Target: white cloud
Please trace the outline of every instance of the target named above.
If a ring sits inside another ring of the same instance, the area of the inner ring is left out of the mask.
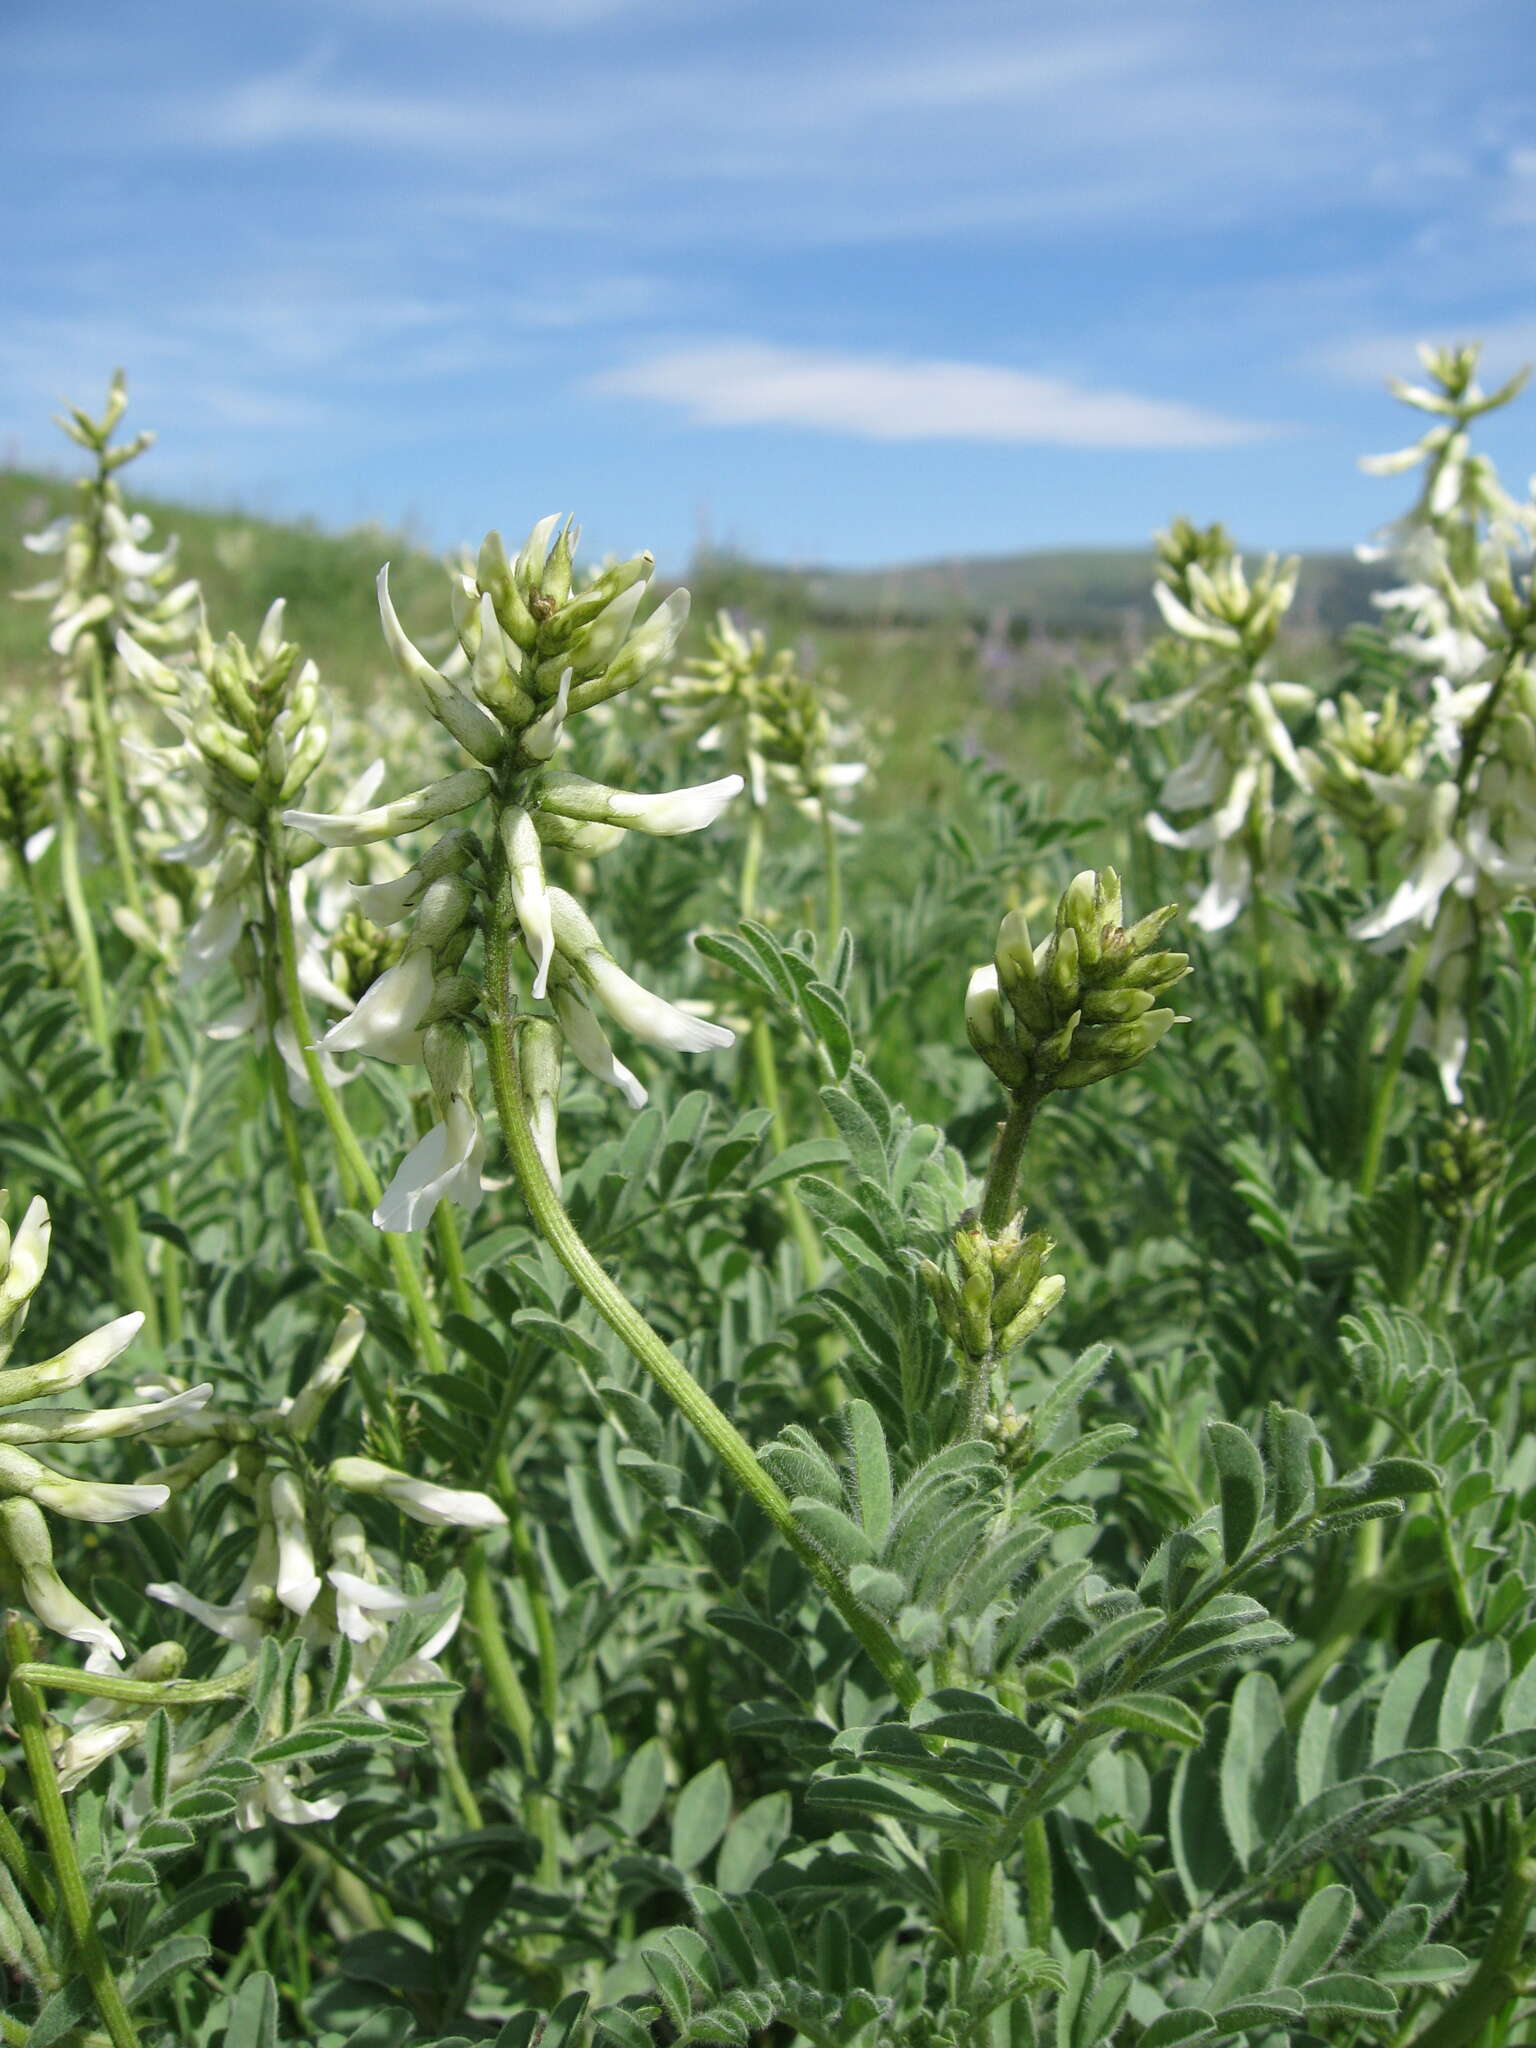
[[[1528,363],[1536,362],[1536,319],[1461,322],[1454,327],[1438,319],[1427,319],[1418,330],[1358,334],[1325,346],[1307,356],[1306,365],[1347,384],[1380,386],[1390,377],[1418,375],[1417,346],[1422,342],[1447,345],[1481,342],[1483,381],[1501,380]]]
[[[1110,390],[1091,390],[1060,379],[992,365],[822,351],[748,342],[722,342],[667,350],[588,380],[587,389],[608,395],[649,399],[680,407],[696,424],[724,426],[773,425],[807,428],[878,441],[951,440],[1144,450],[1225,447],[1251,442],[1274,432],[1272,427],[1228,418],[1188,404]]]

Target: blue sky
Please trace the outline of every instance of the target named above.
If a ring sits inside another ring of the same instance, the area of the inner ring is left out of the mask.
[[[63,396],[93,399],[118,361],[160,445],[139,470],[147,489],[338,524],[373,518],[441,545],[572,509],[596,549],[650,547],[679,569],[701,531],[773,560],[872,563],[1056,545],[1140,543],[1174,511],[1227,519],[1248,546],[1346,545],[1394,511],[1402,486],[1360,477],[1354,458],[1404,439],[1381,379],[1411,368],[1414,339],[1485,335],[1494,370],[1536,355],[1536,93],[1530,0],[1136,0],[922,0],[262,0],[258,6],[9,3],[0,26],[0,119],[12,159],[0,198],[0,457],[58,460],[48,418]],[[1515,480],[1536,467],[1536,439],[1518,414],[1490,443]]]

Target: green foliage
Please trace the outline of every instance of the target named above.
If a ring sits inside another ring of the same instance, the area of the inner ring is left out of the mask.
[[[21,612],[4,629],[50,694],[26,744],[0,753],[0,1165],[9,1188],[0,1316],[23,1374],[132,1309],[144,1328],[85,1385],[0,1387],[0,1493],[42,1486],[52,1558],[8,1530],[4,1594],[53,1633],[10,1630],[0,1760],[0,2036],[25,2048],[748,2048],[1177,2048],[1517,2048],[1533,2024],[1528,1952],[1536,1883],[1536,910],[1474,855],[1521,787],[1530,604],[1490,472],[1421,499],[1487,657],[1453,757],[1425,753],[1432,694],[1410,620],[1310,648],[1306,690],[1271,675],[1289,571],[1242,569],[1220,529],[1175,528],[1160,556],[1172,629],[1131,676],[952,713],[979,674],[972,621],[898,618],[882,627],[807,613],[855,602],[714,562],[701,598],[751,610],[787,691],[774,776],[695,838],[549,838],[550,880],[593,912],[616,959],[683,1008],[661,1044],[619,1042],[650,1098],[637,1110],[569,1060],[534,1172],[518,1126],[535,1093],[505,993],[518,969],[499,822],[537,786],[499,741],[407,918],[375,927],[353,912],[435,848],[322,850],[257,799],[279,767],[220,757],[251,852],[214,873],[172,857],[200,824],[159,720],[191,661],[167,643],[150,706],[97,610],[61,654]],[[489,543],[454,628],[405,665],[459,724],[477,675],[524,742],[574,648],[591,703],[572,761],[616,790],[670,788],[737,769],[729,723],[703,752],[687,689],[598,700],[628,563],[583,586],[566,528],[512,560]],[[333,804],[375,751],[447,767],[368,631],[379,545],[192,519],[187,551],[217,625],[248,629],[285,582],[292,630],[321,656],[331,713],[270,625],[255,649],[333,743],[313,775]],[[1188,1016],[1133,1072],[1103,1060],[1043,1106],[967,1050],[962,999],[975,962],[1020,967],[1026,931],[1053,932],[1051,1029],[1119,1030],[1159,974]],[[303,1052],[436,918],[430,1051],[362,1061],[328,1099]],[[484,1197],[406,1235],[374,1228],[372,1192],[442,1116],[445,1091],[485,1116]],[[1435,961],[1356,929],[1419,872],[1415,769],[1472,863],[1432,917]],[[885,730],[862,834],[833,832],[804,764],[828,765],[827,656],[843,698]],[[1193,904],[1240,870],[1247,902],[1180,916],[1157,969],[1067,973],[1118,929],[1118,905]],[[283,906],[311,1008],[284,1061]],[[409,553],[394,573],[402,615],[435,617],[437,569]],[[688,1065],[672,1049],[702,1015],[740,1040]],[[1439,363],[1457,420],[1478,409],[1459,360]],[[88,527],[108,501],[100,473],[69,500]],[[178,1408],[119,1429],[106,1417],[171,1395]],[[109,1637],[132,1659],[115,1674],[79,1662]],[[53,1212],[47,1276],[36,1266],[36,1196]],[[107,574],[76,536],[71,591]],[[236,904],[230,950],[207,912]]]

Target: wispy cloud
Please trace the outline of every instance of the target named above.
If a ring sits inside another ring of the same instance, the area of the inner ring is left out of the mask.
[[[1276,431],[1268,426],[1231,419],[1183,402],[1085,388],[1070,382],[994,365],[821,351],[750,342],[723,342],[668,350],[589,379],[587,388],[597,393],[654,400],[680,408],[696,424],[716,426],[789,426],[878,441],[960,441],[1142,450],[1217,448],[1249,443]]]
[[[1523,366],[1536,362],[1536,319],[1470,322],[1451,327],[1438,320],[1427,320],[1417,331],[1377,332],[1347,337],[1310,353],[1307,365],[1343,382],[1358,385],[1382,385],[1389,377],[1414,374],[1418,344],[1452,345],[1478,341],[1482,348],[1481,366],[1484,380],[1505,378]]]

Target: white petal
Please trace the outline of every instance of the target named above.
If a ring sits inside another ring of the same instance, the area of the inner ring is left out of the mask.
[[[734,1043],[735,1035],[729,1028],[683,1012],[637,982],[612,961],[600,954],[587,954],[584,966],[594,992],[619,1023],[645,1042],[673,1050],[695,1052],[726,1048]]]
[[[472,1214],[483,1194],[481,1172],[486,1148],[483,1128],[477,1115],[462,1097],[453,1097],[446,1119],[436,1124],[404,1158],[372,1215],[375,1226],[386,1232],[403,1233],[425,1228],[440,1201],[450,1199]]]
[[[357,1051],[387,1058],[395,1057],[402,1038],[416,1032],[432,998],[434,977],[431,955],[423,948],[415,947],[371,984],[350,1014],[331,1027],[320,1043],[329,1051]]]
[[[634,1074],[617,1059],[600,1024],[580,995],[567,985],[558,984],[551,990],[551,1000],[567,1043],[580,1065],[596,1079],[619,1089],[633,1110],[643,1109],[648,1098],[646,1089]]]

